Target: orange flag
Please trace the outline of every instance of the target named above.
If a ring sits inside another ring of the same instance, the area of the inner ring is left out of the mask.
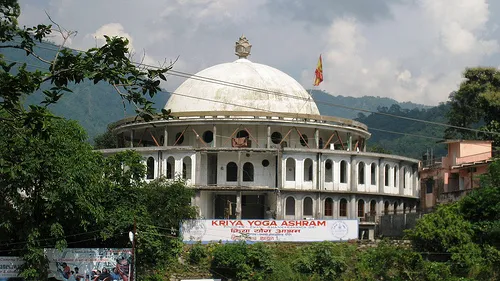
[[[317,67],[315,71],[315,77],[314,86],[318,86],[323,80],[323,76],[322,61],[321,54],[318,61]]]

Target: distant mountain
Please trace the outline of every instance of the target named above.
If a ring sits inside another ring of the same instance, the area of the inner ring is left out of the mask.
[[[311,90],[312,95],[318,106],[320,113],[324,115],[355,119],[367,125],[372,135],[368,143],[393,153],[418,158],[428,148],[434,147],[436,156],[445,153],[442,145],[436,145],[435,140],[392,134],[378,131],[375,129],[389,130],[404,133],[439,137],[443,136],[443,128],[421,123],[408,121],[375,114],[364,114],[356,110],[348,109],[342,107],[358,108],[373,111],[389,112],[392,114],[446,123],[445,114],[448,108],[446,105],[431,107],[409,102],[399,103],[393,99],[369,96],[359,97],[333,96],[323,91]],[[127,103],[123,104],[122,100],[112,87],[104,83],[94,85],[91,81],[69,86],[74,91],[63,96],[57,104],[49,106],[51,110],[57,115],[76,120],[86,129],[90,142],[97,135],[105,132],[107,125],[120,119],[135,115],[134,108]],[[46,65],[34,58],[26,56],[25,52],[8,49],[0,49],[0,53],[8,60],[26,63],[29,70],[47,69]],[[43,48],[36,49],[37,53],[44,58],[50,59],[54,57],[56,46],[43,43]],[[158,109],[162,108],[170,97],[168,92],[160,92],[152,100]],[[25,104],[36,104],[43,100],[43,94],[39,92],[25,98]]]
[[[400,103],[395,100],[390,98],[370,96],[356,97],[341,96],[343,95],[333,96],[326,92],[317,90],[308,90],[311,94],[313,98],[317,103],[318,108],[321,114],[324,115],[340,117],[352,119],[356,118],[361,111],[344,108],[341,106],[363,109],[373,111],[377,111],[377,108],[390,107],[394,104],[398,105],[403,109],[420,109],[431,108],[427,106],[410,102],[404,102]],[[330,105],[332,104],[338,105],[339,106]]]

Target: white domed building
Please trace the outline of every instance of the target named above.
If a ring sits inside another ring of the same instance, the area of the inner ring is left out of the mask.
[[[119,136],[119,148],[102,150],[106,155],[131,148],[143,155],[148,168],[147,180],[164,176],[170,179],[178,177],[185,179],[189,187],[195,190],[194,205],[198,206],[201,217],[207,219],[218,218],[263,219],[273,217],[277,219],[319,219],[360,218],[360,228],[374,225],[373,217],[386,213],[414,211],[419,195],[418,160],[399,156],[366,152],[366,140],[371,136],[366,125],[347,119],[320,115],[317,106],[308,92],[290,76],[275,68],[247,60],[251,46],[243,36],[237,43],[236,52],[239,58],[233,62],[212,66],[190,77],[172,93],[164,108],[172,111],[173,119],[145,122],[132,118],[120,120],[114,130]]]

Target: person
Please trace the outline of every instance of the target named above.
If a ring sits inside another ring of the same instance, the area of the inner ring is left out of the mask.
[[[61,265],[62,269],[62,274],[63,278],[67,279],[69,278],[71,274],[71,270],[69,266],[68,267],[67,263],[63,262]]]

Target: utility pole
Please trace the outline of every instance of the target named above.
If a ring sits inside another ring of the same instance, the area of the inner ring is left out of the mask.
[[[130,276],[130,281],[134,281],[135,279],[135,269],[136,271],[135,264],[135,253],[136,229],[136,218],[134,217],[133,231],[131,235],[129,235],[129,237],[132,243],[132,260]]]

